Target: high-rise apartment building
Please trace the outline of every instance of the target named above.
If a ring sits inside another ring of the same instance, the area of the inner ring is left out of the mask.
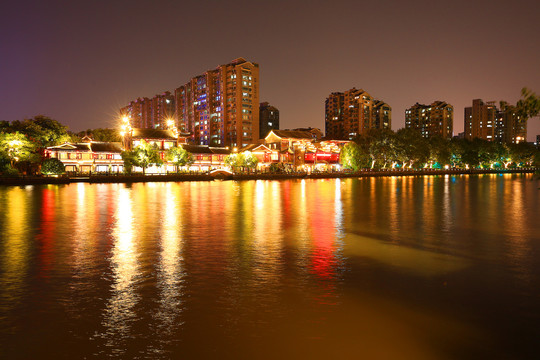
[[[166,124],[167,120],[175,120],[175,111],[174,96],[169,91],[156,95],[152,98],[139,98],[131,102],[125,107],[120,109],[121,116],[129,116],[131,126],[135,128],[166,128]]]
[[[128,116],[132,127],[143,128],[167,128],[167,120],[174,120],[178,129],[183,132],[191,133],[190,142],[196,144],[224,147],[224,146],[241,147],[251,143],[257,143],[259,139],[259,65],[239,58],[229,63],[218,67],[193,78],[187,83],[175,89],[174,95],[167,91],[152,98],[139,98],[120,110],[121,115]]]
[[[262,102],[259,106],[259,138],[264,139],[268,134],[272,130],[279,130],[279,111],[276,107],[272,106],[267,102]]]
[[[505,143],[517,143],[526,141],[527,135],[527,119],[521,117],[517,114],[515,106],[508,105],[503,109],[499,110],[494,101],[485,103],[479,99],[474,99],[472,107],[465,108],[465,138],[471,140],[475,138],[481,138],[490,141],[497,141]]]
[[[405,127],[408,128],[418,129],[421,133],[423,137],[428,138],[435,136],[439,136],[444,138],[451,139],[453,135],[453,106],[443,101],[436,101],[429,105],[426,105],[417,103],[405,111]]]
[[[526,141],[527,137],[527,119],[520,117],[517,113],[515,106],[507,105],[504,109],[497,111],[496,116],[495,137],[499,142],[508,143],[518,143]]]
[[[354,88],[344,92],[334,92],[326,99],[325,106],[325,126],[326,138],[337,139],[351,139],[358,135],[365,134],[370,129],[391,129],[391,107],[383,101],[374,99],[370,94],[361,89]]]
[[[480,99],[474,99],[472,107],[466,107],[465,110],[464,119],[465,139],[471,140],[475,138],[479,138],[491,141],[495,140],[495,133],[497,109],[494,101],[485,103]]]
[[[222,65],[215,69],[193,78],[186,84],[175,89],[176,111],[178,122],[178,129],[192,133],[191,141],[196,144],[215,146],[224,146],[239,147],[258,142],[259,138],[259,64],[249,62],[242,58],[238,58],[230,63]]]

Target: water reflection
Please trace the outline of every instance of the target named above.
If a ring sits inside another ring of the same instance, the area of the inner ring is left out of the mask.
[[[0,269],[2,270],[0,278],[0,287],[2,296],[0,298],[0,318],[9,311],[19,305],[26,292],[26,286],[27,274],[30,265],[28,262],[30,247],[28,236],[28,217],[27,190],[13,187],[0,197],[1,218],[0,222],[3,226],[2,234]]]
[[[540,210],[540,194],[528,177],[490,176],[437,176],[315,180],[132,184],[79,184],[25,188],[0,188],[0,225],[3,236],[0,245],[1,318],[21,340],[30,332],[33,338],[44,336],[53,356],[145,358],[174,358],[180,355],[210,357],[254,358],[267,348],[269,357],[278,358],[292,354],[297,357],[373,357],[388,344],[388,336],[397,339],[386,353],[399,357],[400,351],[421,358],[463,358],[462,354],[507,353],[524,348],[526,338],[538,334],[534,320],[540,316],[536,300],[540,294],[534,285],[540,281],[540,230],[536,215]],[[38,346],[28,346],[23,358],[39,358]],[[20,351],[25,347],[21,342],[12,347]]]
[[[158,281],[159,297],[156,311],[152,317],[156,345],[151,346],[149,352],[155,355],[167,353],[166,349],[178,341],[174,336],[182,326],[183,322],[181,314],[185,307],[183,297],[185,296],[183,288],[183,280],[185,276],[184,261],[182,252],[183,242],[181,235],[183,225],[179,210],[183,200],[178,188],[170,183],[166,183],[164,193],[164,213],[161,222],[161,247],[158,271]]]
[[[114,355],[122,355],[126,350],[125,342],[132,336],[132,325],[137,319],[134,308],[139,300],[136,290],[137,277],[141,275],[136,250],[134,235],[138,225],[135,224],[131,194],[129,189],[121,188],[118,193],[117,208],[115,215],[116,221],[113,232],[114,242],[111,259],[112,282],[111,294],[104,315],[103,324],[105,332],[106,345]]]

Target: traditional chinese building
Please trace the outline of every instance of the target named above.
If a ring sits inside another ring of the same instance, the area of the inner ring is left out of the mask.
[[[45,156],[51,158],[56,158],[64,163],[66,172],[93,173],[117,173],[123,171],[123,161],[121,155],[122,149],[120,143],[94,142],[90,141],[79,143],[65,143],[61,145],[48,147],[45,151]]]
[[[339,156],[342,146],[349,141],[343,140],[324,140],[320,138],[319,132],[307,130],[271,130],[264,140],[266,144],[260,145],[252,145],[241,149],[241,151],[249,151],[257,156],[260,167],[270,166],[273,163],[280,163],[292,170],[296,170],[312,171],[316,169],[323,170],[339,169]]]

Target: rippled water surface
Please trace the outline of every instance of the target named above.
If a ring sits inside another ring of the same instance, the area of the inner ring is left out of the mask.
[[[530,175],[407,177],[319,180],[121,184],[79,184],[0,188],[0,359],[83,358],[162,359],[175,358],[295,358],[338,359],[365,358],[400,359],[534,358],[540,351],[540,183]]]

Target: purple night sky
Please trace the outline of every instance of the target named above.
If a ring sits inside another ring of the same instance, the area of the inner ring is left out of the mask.
[[[260,64],[260,100],[269,102],[280,110],[282,128],[312,126],[324,129],[324,100],[331,92],[362,88],[393,107],[393,130],[404,127],[404,110],[416,102],[448,101],[455,107],[454,134],[463,131],[463,108],[472,104],[472,99],[517,101],[524,86],[540,94],[540,1],[312,1],[180,1],[9,1],[2,5],[0,19],[0,120],[17,120],[43,114],[54,118],[75,131],[91,128],[117,126],[117,109],[139,96],[151,96],[175,88],[207,70],[241,57]],[[540,131],[540,118],[529,120],[528,140],[532,141]]]

